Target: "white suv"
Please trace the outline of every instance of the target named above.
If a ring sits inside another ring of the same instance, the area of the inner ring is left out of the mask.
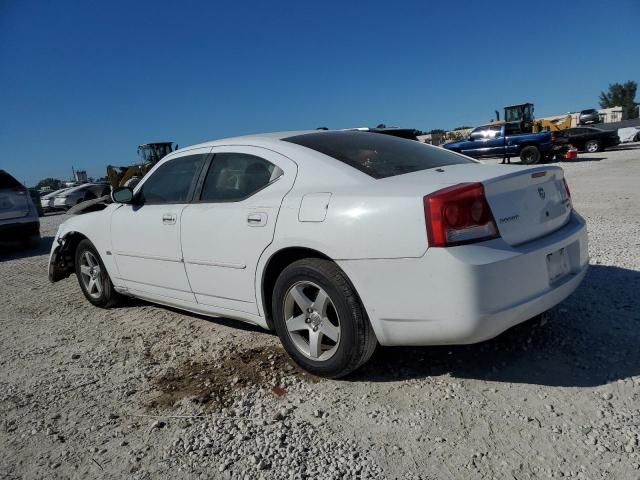
[[[13,177],[3,170],[0,170],[0,241],[10,241],[17,240],[22,242],[26,246],[35,248],[40,242],[40,224],[37,210],[27,189]]]

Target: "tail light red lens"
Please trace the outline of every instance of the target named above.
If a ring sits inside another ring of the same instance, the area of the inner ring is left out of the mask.
[[[22,194],[26,193],[27,191],[26,187],[25,187],[22,185],[17,185],[12,189],[16,192]]]
[[[568,197],[571,198],[571,193],[569,188],[568,183],[567,183],[565,178],[563,178],[564,187],[565,187]]]
[[[497,227],[490,208],[486,200],[483,184],[479,183],[463,183],[437,191],[424,197],[424,207],[426,227],[430,247],[445,247],[473,243],[499,237]]]

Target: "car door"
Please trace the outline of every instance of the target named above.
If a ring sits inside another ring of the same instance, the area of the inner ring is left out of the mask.
[[[503,135],[503,130],[502,125],[493,125],[488,128],[487,132],[487,136],[484,142],[484,156],[502,156],[504,152],[505,142],[505,138]]]
[[[486,157],[501,154],[504,143],[504,138],[500,136],[501,129],[501,125],[496,125],[492,126],[488,125],[487,126],[479,127],[472,131],[469,137],[471,141],[467,142],[461,150],[461,153],[476,157]],[[497,150],[500,150],[499,154]]]
[[[575,147],[579,149],[583,149],[585,144],[587,140],[587,135],[590,130],[583,128],[575,128],[571,129],[568,129],[568,135],[569,143]]]
[[[191,200],[201,171],[207,159],[210,147],[190,150],[159,164],[149,174],[136,189],[133,204],[119,206],[112,215],[111,220],[112,251],[118,268],[118,276],[132,293],[167,301],[173,299],[195,303],[195,299],[191,291],[183,264],[180,241],[181,216],[185,207]]]
[[[181,241],[185,267],[191,287],[198,303],[222,309],[228,309],[257,314],[255,285],[257,264],[261,254],[273,239],[276,222],[282,200],[292,186],[297,172],[297,165],[291,160],[270,150],[250,146],[230,147],[215,147],[197,199],[185,209],[182,215]]]

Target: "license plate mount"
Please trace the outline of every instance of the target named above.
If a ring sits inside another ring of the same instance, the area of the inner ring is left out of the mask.
[[[546,256],[548,273],[549,277],[549,282],[552,283],[556,282],[570,273],[571,268],[568,254],[565,248],[560,249],[551,253]]]

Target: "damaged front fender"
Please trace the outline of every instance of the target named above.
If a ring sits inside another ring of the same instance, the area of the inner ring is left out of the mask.
[[[74,261],[75,247],[79,241],[77,238],[80,235],[74,232],[69,232],[64,235],[57,238],[57,244],[53,249],[50,256],[48,275],[49,281],[53,283],[68,277],[74,272],[75,268]]]

